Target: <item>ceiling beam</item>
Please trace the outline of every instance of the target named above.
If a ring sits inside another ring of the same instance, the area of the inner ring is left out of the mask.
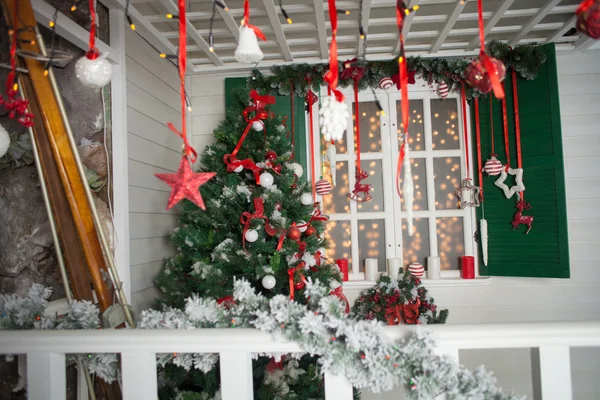
[[[413,12],[406,16],[403,28],[402,33],[405,38],[408,38],[408,34],[411,26],[415,17],[415,12]],[[394,50],[394,55],[399,55],[400,49],[400,41],[398,37],[398,42]],[[410,8],[419,5],[419,0],[411,0],[408,6]]]
[[[510,46],[516,46],[519,42],[522,39],[557,5],[561,0],[549,0],[538,12],[538,13],[531,18],[528,23],[524,26],[522,31],[517,34],[509,43]]]
[[[191,38],[195,41],[202,51],[204,51],[215,66],[223,66],[223,63],[214,51],[212,52],[210,51],[208,43],[204,39],[197,31],[189,19],[186,18],[186,24],[187,32]],[[161,2],[168,11],[174,15],[178,15],[178,8],[175,3],[171,0],[161,0]]]
[[[362,11],[362,18],[360,22],[363,28],[365,36],[365,39],[359,41],[358,50],[357,50],[359,55],[366,54],[366,50],[365,45],[368,38],[368,31],[372,1],[373,0],[363,0],[362,3],[363,6]],[[360,14],[360,8],[359,11]]]
[[[223,0],[220,1],[225,5],[225,10],[221,7],[217,6],[217,9],[220,15],[237,42],[239,39],[239,25],[235,21],[230,13],[228,8]]]
[[[324,59],[328,58],[328,38],[326,28],[325,18],[324,13],[323,0],[314,0],[314,7],[317,29],[319,41],[319,45],[321,57]]]
[[[575,50],[581,51],[589,49],[596,41],[596,39],[593,39],[584,35],[582,35],[574,44]]]
[[[130,4],[128,12],[130,17],[136,26],[136,32],[139,34],[160,52],[167,54],[176,54],[176,48],[150,23],[146,19],[143,15],[132,6]],[[126,0],[101,0],[102,3],[110,9],[114,9],[125,10]],[[187,68],[190,72],[194,71],[194,66],[188,59],[187,64]]]
[[[492,16],[489,20],[485,26],[484,31],[485,36],[487,36],[509,8],[513,4],[514,0],[504,0],[497,9],[493,12]],[[478,33],[475,38],[471,41],[468,47],[468,50],[475,50],[480,44],[480,39]]]
[[[431,53],[435,53],[439,50],[457,21],[460,15],[467,3],[467,1],[457,1],[453,13],[449,17],[444,28],[441,33],[431,50]]]
[[[275,7],[274,0],[263,0],[263,3],[268,16],[269,20],[278,42],[284,59],[289,62],[293,60],[292,54],[283,31],[277,11]]]
[[[553,42],[561,38],[568,31],[575,26],[577,18],[578,17],[574,15],[574,16],[570,18],[567,22],[565,22],[563,26],[554,32],[544,43],[545,44]]]

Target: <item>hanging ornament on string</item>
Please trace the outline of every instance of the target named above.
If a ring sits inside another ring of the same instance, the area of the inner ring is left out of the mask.
[[[331,182],[334,187],[336,186],[337,164],[336,160],[337,156],[336,147],[334,141],[328,144],[325,156],[325,159],[327,159],[329,165],[329,169],[331,180]]]
[[[469,159],[470,154],[469,149],[469,142],[468,123],[466,110],[467,106],[465,91],[464,86],[461,91],[461,105],[463,120],[464,141],[465,151],[464,156],[466,168],[466,177],[460,188],[455,191],[455,195],[458,199],[458,206],[461,210],[468,206],[477,207],[480,205],[480,194],[481,188],[473,185],[470,171],[471,169]],[[478,150],[480,145],[478,143]]]
[[[332,190],[332,186],[330,182],[323,178],[324,172],[324,162],[325,156],[322,156],[321,165],[321,174],[320,178],[316,183],[315,187],[316,193],[317,195],[322,196],[329,194]]]
[[[478,58],[468,65],[464,72],[465,80],[473,87],[482,93],[486,94],[493,90],[494,94],[497,98],[504,98],[504,91],[500,82],[504,79],[506,73],[506,69],[502,61],[495,59],[487,54],[485,48],[485,37],[482,0],[478,0],[478,14],[480,45],[480,53]]]
[[[96,88],[102,88],[110,82],[112,75],[112,67],[105,54],[101,55],[99,51],[95,46],[96,32],[96,21],[95,0],[89,0],[89,10],[91,20],[89,42],[89,51],[77,61],[75,65],[75,73],[84,86]]]
[[[595,39],[600,39],[600,0],[583,0],[576,11],[577,21],[577,29],[589,37]]]
[[[241,63],[250,64],[255,64],[262,60],[264,55],[261,50],[258,42],[258,38],[266,42],[266,38],[260,29],[256,26],[250,24],[250,15],[249,0],[244,0],[244,13],[239,30],[239,34],[238,45],[234,54],[237,61]]]
[[[393,85],[394,87],[394,83],[390,77],[384,77],[379,81],[378,86],[379,88],[385,90],[389,90]]]
[[[310,205],[316,201],[316,192],[315,169],[315,153],[313,111],[313,105],[317,102],[318,98],[310,89],[305,96],[306,110],[308,114],[309,124],[309,132],[310,154],[311,177],[312,197]]]
[[[442,99],[446,99],[449,93],[449,89],[448,85],[444,82],[443,81],[438,84],[437,92]]]
[[[480,121],[479,102],[479,98],[476,97],[474,101],[475,103],[475,115],[476,137],[477,146],[478,180],[480,186],[480,190],[478,194],[481,200],[482,217],[479,221],[482,253],[482,256],[484,265],[488,266],[488,224],[485,218],[484,188],[483,181],[482,155],[481,150],[481,136]],[[492,101],[491,95],[489,100]]]
[[[344,96],[337,88],[338,84],[338,68],[337,45],[337,29],[338,27],[335,0],[328,0],[330,21],[332,33],[330,48],[329,69],[325,75],[324,80],[328,86],[328,94],[322,101],[321,108],[319,112],[321,132],[326,141],[342,139],[348,125],[349,114]]]
[[[215,176],[215,172],[198,173],[194,173],[191,168],[190,164],[195,162],[197,157],[197,153],[189,143],[186,128],[187,124],[186,120],[187,110],[185,95],[185,75],[187,62],[186,57],[187,52],[186,47],[186,15],[185,2],[179,1],[179,46],[180,50],[178,64],[178,69],[180,81],[180,92],[182,125],[182,132],[179,132],[171,122],[167,124],[171,131],[181,137],[183,141],[183,155],[177,173],[171,174],[155,174],[158,178],[172,187],[171,194],[168,201],[167,209],[171,208],[186,197],[200,208],[205,210],[205,206],[199,188],[203,184]],[[89,1],[93,4],[93,0]]]
[[[490,110],[489,114],[490,132],[491,154],[489,158],[486,162],[483,168],[484,172],[491,176],[496,176],[500,174],[503,170],[503,166],[501,162],[497,159],[497,154],[495,153],[494,142],[494,131],[493,108],[493,98],[490,92],[489,99],[489,108]]]

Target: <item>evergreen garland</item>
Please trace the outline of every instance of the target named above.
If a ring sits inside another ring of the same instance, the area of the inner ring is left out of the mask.
[[[272,66],[270,74],[266,75],[255,69],[247,84],[249,88],[255,89],[264,94],[274,92],[279,95],[288,96],[293,90],[299,97],[304,97],[310,88],[317,93],[319,86],[324,85],[323,76],[329,68],[328,64],[293,64],[282,66]],[[467,98],[477,97],[482,94],[468,85],[463,78],[463,73],[466,67],[470,64],[469,60],[454,58],[456,59],[408,57],[408,71],[414,71],[430,84],[445,82],[451,90],[458,90],[465,84]],[[512,68],[524,79],[531,80],[535,78],[541,66],[546,60],[545,52],[535,44],[525,44],[511,48],[505,43],[498,41],[491,41],[487,46],[487,50],[490,55],[504,62],[507,69]],[[364,75],[359,81],[359,89],[363,90],[369,87],[376,88],[382,78],[395,76],[398,72],[398,62],[396,58],[386,61],[357,61],[351,66],[364,68]],[[339,78],[339,85],[343,87],[354,86],[354,81],[350,78],[345,79]],[[340,75],[344,67],[344,62],[339,62]]]

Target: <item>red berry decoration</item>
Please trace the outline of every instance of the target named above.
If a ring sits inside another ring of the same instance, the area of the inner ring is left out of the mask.
[[[305,283],[303,281],[299,281],[294,284],[294,288],[297,290],[300,290],[304,288],[305,287]]]
[[[600,39],[600,0],[583,0],[576,12],[577,18],[577,29],[591,38],[596,39]]]
[[[291,240],[292,240],[296,241],[300,239],[301,235],[301,233],[299,229],[294,225],[288,229],[288,232],[287,237]]]
[[[305,232],[306,236],[310,236],[314,235],[317,231],[316,230],[313,226],[308,226]]]
[[[275,152],[271,150],[272,151],[267,151],[265,155],[266,160],[273,161],[277,156]]]
[[[492,83],[488,74],[482,63],[479,59],[475,59],[465,70],[465,79],[469,85],[473,87],[482,93],[487,94],[492,90]],[[504,80],[506,72],[506,69],[504,65],[500,60],[490,57],[490,59],[494,67],[496,75],[497,75],[500,81]]]

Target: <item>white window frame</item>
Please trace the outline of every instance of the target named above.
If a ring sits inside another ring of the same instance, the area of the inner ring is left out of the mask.
[[[396,164],[399,150],[397,144],[396,134],[397,109],[394,104],[401,99],[398,90],[386,90],[376,89],[374,94],[369,90],[359,92],[359,102],[369,102],[378,98],[386,115],[380,115],[381,148],[383,152],[373,153],[361,153],[361,161],[380,160],[382,167],[384,212],[358,212],[356,202],[350,201],[350,212],[329,214],[331,221],[348,221],[351,226],[351,260],[359,260],[358,221],[365,220],[381,219],[385,220],[386,259],[393,258],[403,259],[403,240],[402,223],[395,223],[397,218],[406,219],[407,213],[401,206],[401,200],[395,185]],[[432,150],[431,100],[441,98],[420,78],[415,84],[409,86],[409,100],[423,100],[425,150],[411,151],[409,157],[425,159],[426,164],[427,186],[427,210],[413,211],[413,218],[427,218],[429,223],[429,236],[430,256],[438,256],[436,217],[463,217],[464,254],[475,256],[476,276],[478,276],[478,247],[475,241],[476,223],[475,209],[471,206],[464,209],[435,210],[434,158],[451,157],[459,157],[461,168],[461,184],[466,177],[464,131],[460,94],[452,91],[446,100],[457,102],[457,121],[459,129],[459,141],[460,149],[450,150]],[[352,114],[354,103],[354,96],[352,88],[342,88],[349,111],[348,127],[346,140],[347,154],[337,154],[337,161],[348,162],[349,190],[354,187],[355,177],[356,154],[350,151],[354,148],[354,136]],[[315,106],[313,111],[315,158],[315,168],[321,170],[321,137],[318,131],[318,113]],[[352,269],[349,273],[349,281],[365,281],[364,273],[360,271],[361,267],[358,261],[352,263]],[[460,277],[460,270],[441,270],[441,277],[452,279]],[[471,151],[468,155],[471,168],[471,179],[477,171],[473,163],[473,156]],[[326,87],[320,90],[321,99],[327,94]],[[469,149],[473,148],[471,144],[471,133],[469,128]],[[470,111],[467,106],[467,121],[470,121]],[[404,259],[401,264],[406,266]],[[318,201],[323,201],[319,196]]]

